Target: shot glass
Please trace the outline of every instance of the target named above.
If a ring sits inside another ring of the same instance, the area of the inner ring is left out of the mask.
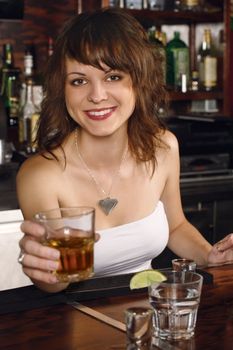
[[[93,267],[94,259],[93,259],[95,224],[95,209],[91,207],[73,207],[69,208],[59,208],[37,213],[34,219],[45,227],[45,234],[42,240],[42,244],[58,249],[60,252],[60,261],[58,269],[54,272],[56,275],[59,282],[75,282],[89,278],[93,275]]]
[[[146,350],[151,348],[152,342],[152,324],[153,310],[149,308],[141,307],[134,307],[126,309],[125,314],[126,331],[127,343],[127,350]]]
[[[185,272],[185,274],[181,271],[168,270],[163,272],[167,279],[167,280],[158,285],[159,284],[153,284],[148,288],[149,292],[149,301],[154,311],[154,336],[162,339],[175,340],[190,339],[194,334],[196,323],[198,310],[201,294],[203,278],[200,274],[190,271]]]
[[[195,271],[196,269],[196,262],[193,260],[182,258],[172,259],[172,264],[173,270],[178,271]]]

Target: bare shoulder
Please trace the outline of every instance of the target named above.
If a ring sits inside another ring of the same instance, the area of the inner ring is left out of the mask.
[[[163,142],[167,145],[170,150],[177,151],[179,147],[177,138],[176,137],[171,131],[167,130],[165,130],[165,131],[161,138]]]
[[[178,141],[176,137],[171,131],[167,130],[165,130],[161,136],[162,137],[160,137],[163,144],[161,148],[159,150],[157,154],[158,158],[159,161],[159,159],[164,160],[170,161],[172,157],[172,160],[177,159],[178,156],[179,158],[179,146]]]
[[[58,188],[60,188],[60,175],[62,171],[61,167],[58,161],[54,159],[47,159],[39,155],[35,155],[26,160],[19,169],[16,180],[17,196],[20,207],[23,213],[25,218],[29,218],[33,216],[35,212],[42,210],[47,208],[56,207],[58,202]]]
[[[56,160],[51,158],[51,159],[46,158],[40,155],[36,155],[27,159],[21,166],[18,172],[17,177],[17,182],[21,180],[26,179],[27,181],[31,179],[31,180],[39,178],[41,179],[41,178],[49,176],[49,177],[53,176],[55,170],[55,173],[61,170],[59,169],[61,168]]]

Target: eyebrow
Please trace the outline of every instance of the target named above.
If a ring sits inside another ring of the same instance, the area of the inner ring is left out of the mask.
[[[86,74],[81,72],[75,71],[76,72],[71,72],[67,73],[67,76],[74,74],[84,76],[86,76]],[[111,68],[110,68],[106,70],[104,70],[102,71],[106,74],[112,71],[115,71]]]
[[[81,72],[70,72],[66,74],[68,75],[66,76],[70,75],[75,74],[83,76],[85,76],[87,75]]]

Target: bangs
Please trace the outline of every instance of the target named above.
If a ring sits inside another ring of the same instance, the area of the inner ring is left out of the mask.
[[[103,63],[112,69],[116,69],[124,71],[129,71],[130,63],[128,62],[124,48],[121,47],[121,42],[117,43],[111,35],[110,40],[106,40],[106,34],[100,33],[99,34],[95,32],[93,33],[86,33],[80,38],[76,38],[76,40],[70,40],[67,46],[67,54],[68,58],[75,59],[80,63],[93,66],[100,69],[103,69]]]
[[[110,16],[107,12],[104,19],[102,13],[101,17],[96,15],[91,19],[85,20],[85,15],[82,22],[74,28],[74,27],[69,31],[65,51],[68,58],[74,59],[83,64],[90,65],[103,70],[103,64],[113,69],[121,70],[125,72],[130,72],[135,64],[135,57],[140,49],[138,46],[138,42],[133,32],[125,30],[125,25],[124,27],[119,23],[119,19],[115,20],[114,16]]]

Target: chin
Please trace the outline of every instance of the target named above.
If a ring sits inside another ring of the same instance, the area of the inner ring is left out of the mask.
[[[109,128],[107,129],[101,129],[95,128],[95,130],[89,130],[88,132],[92,135],[98,137],[110,137],[116,134],[119,130],[119,128],[116,129],[116,128],[110,130]]]

